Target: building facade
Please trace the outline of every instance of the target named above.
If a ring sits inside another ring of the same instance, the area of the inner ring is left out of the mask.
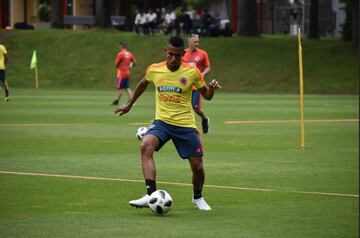
[[[283,34],[296,35],[298,26],[306,36],[309,32],[310,0],[258,0],[259,12],[259,18],[258,25],[259,23],[260,34]],[[319,0],[319,26],[320,36],[325,37],[341,37],[341,29],[345,19],[344,4],[342,4],[337,0]]]
[[[259,34],[288,34],[292,35],[296,34],[297,28],[300,27],[306,36],[309,29],[309,12],[310,0],[256,0],[258,8],[258,26]],[[49,27],[49,23],[41,22],[38,16],[38,10],[40,5],[44,2],[49,2],[52,0],[0,0],[0,28],[13,27],[17,23],[24,23],[37,29],[45,27]],[[111,8],[111,16],[125,16],[125,24],[122,30],[132,30],[136,9],[141,9],[170,7],[177,7],[183,5],[183,1],[178,0],[105,0],[110,2]],[[345,19],[344,5],[339,3],[339,0],[319,0],[320,6],[319,21],[320,36],[340,37],[341,33],[341,29]],[[231,22],[232,31],[237,33],[243,20],[242,15],[244,11],[244,2],[248,0],[225,0],[223,1],[214,1],[214,6],[204,6],[204,8],[210,9],[214,16],[222,19],[227,17]],[[62,11],[64,16],[94,16],[96,13],[96,0],[62,0]],[[64,27],[77,29],[88,28],[82,25],[73,25]]]

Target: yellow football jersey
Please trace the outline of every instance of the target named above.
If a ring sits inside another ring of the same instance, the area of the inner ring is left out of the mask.
[[[2,45],[0,43],[0,70],[5,70],[5,59],[4,55],[7,54],[6,48]]]
[[[155,87],[156,107],[155,120],[161,120],[169,124],[178,126],[196,128],[194,113],[191,102],[192,100],[192,86],[194,85],[198,88],[204,87],[205,83],[198,69],[190,65],[191,64],[182,63],[178,70],[173,72],[168,69],[165,61],[157,64],[153,64],[147,69],[145,77],[147,81],[152,82]]]

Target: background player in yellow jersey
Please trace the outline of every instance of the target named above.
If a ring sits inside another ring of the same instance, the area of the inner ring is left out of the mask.
[[[9,87],[6,79],[5,72],[7,61],[8,63],[7,51],[4,45],[0,44],[0,81],[4,89],[5,95],[5,100],[6,102],[10,100],[9,93]]]
[[[140,81],[135,90],[132,98],[128,103],[117,108],[113,112],[122,115],[128,112],[136,101],[146,89],[150,82],[154,83],[156,90],[156,108],[155,119],[142,140],[141,147],[141,163],[147,191],[146,195],[139,199],[130,201],[129,205],[140,208],[148,206],[149,195],[156,190],[156,169],[153,157],[154,151],[159,151],[167,141],[172,140],[180,157],[188,160],[192,171],[193,194],[192,201],[195,207],[201,210],[211,210],[211,208],[202,196],[202,191],[205,179],[205,174],[203,164],[203,150],[199,133],[196,128],[194,114],[191,103],[192,86],[195,85],[206,100],[211,100],[214,94],[215,90],[221,88],[220,84],[216,80],[212,80],[207,87],[200,72],[197,68],[181,61],[184,54],[184,43],[181,37],[175,36],[170,38],[169,42],[164,49],[166,57],[165,61],[160,63],[151,65],[147,70],[144,79]]]

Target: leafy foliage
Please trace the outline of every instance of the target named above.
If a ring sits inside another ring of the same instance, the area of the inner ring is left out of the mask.
[[[204,8],[204,6],[209,6],[209,5],[217,2],[221,2],[221,0],[185,0],[186,5],[190,7],[195,10],[199,10]]]
[[[346,16],[344,24],[341,26],[343,27],[342,32],[342,36],[343,40],[347,41],[351,41],[352,39],[352,1],[350,0],[340,0],[340,2],[345,3],[345,10]]]
[[[40,4],[38,8],[38,14],[39,20],[45,22],[49,22],[51,18],[51,7],[47,4],[49,3],[43,2],[45,3]]]

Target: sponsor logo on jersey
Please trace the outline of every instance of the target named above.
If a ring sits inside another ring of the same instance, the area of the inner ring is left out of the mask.
[[[172,86],[159,86],[158,88],[158,92],[171,92],[178,93],[182,93],[182,89],[180,87]]]
[[[163,102],[170,103],[180,103],[181,101],[181,99],[179,95],[168,95],[160,94],[159,96],[159,100]]]

